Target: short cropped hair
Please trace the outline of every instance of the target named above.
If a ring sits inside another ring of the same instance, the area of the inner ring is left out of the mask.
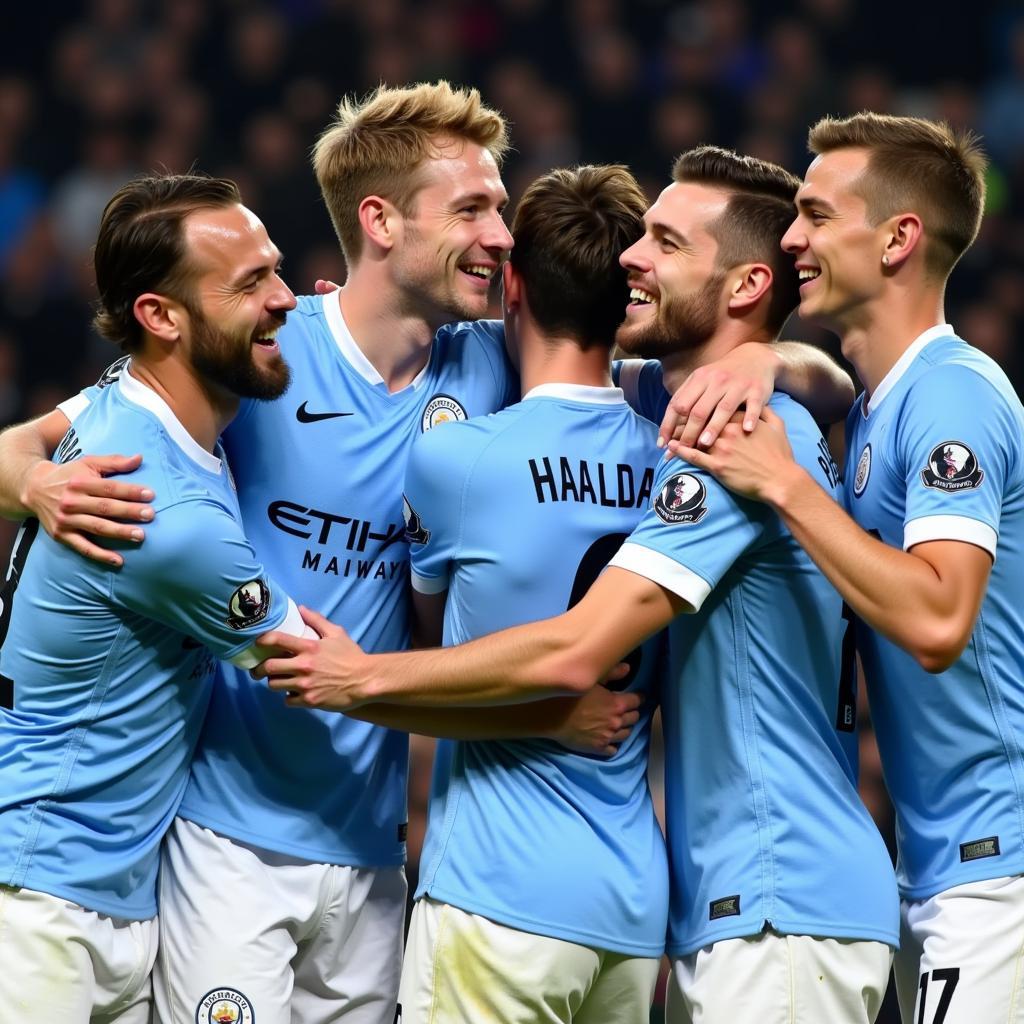
[[[199,210],[224,208],[242,203],[238,188],[234,181],[195,174],[142,176],[123,185],[110,199],[103,212],[94,252],[94,265],[99,303],[93,323],[98,333],[129,351],[140,349],[144,333],[132,310],[137,297],[147,292],[161,293],[187,304],[193,301],[192,282],[195,268],[188,264],[184,226],[187,216]]]
[[[704,145],[685,152],[676,159],[672,173],[673,181],[701,184],[720,189],[730,194],[726,208],[707,229],[719,246],[717,264],[724,269],[747,263],[764,263],[773,270],[772,297],[767,307],[766,326],[773,335],[778,333],[799,300],[799,281],[792,259],[781,251],[781,239],[794,219],[794,203],[800,180],[778,165],[715,146]]]
[[[984,207],[987,160],[974,133],[956,131],[944,122],[863,112],[844,119],[825,117],[809,129],[808,148],[817,155],[845,148],[861,148],[869,151],[868,165],[856,191],[866,200],[869,222],[875,225],[895,214],[912,211],[921,217],[925,236],[925,267],[930,274],[944,280],[977,235]]]
[[[643,234],[643,217],[648,205],[645,195],[628,169],[623,165],[585,166],[569,169],[556,169],[541,176],[530,185],[517,206],[511,229],[515,243],[509,260],[524,280],[530,312],[544,332],[569,334],[585,349],[597,344],[611,347],[624,315],[627,293],[627,272],[619,265],[619,256]]]
[[[345,258],[350,265],[361,256],[362,236],[358,216],[359,203],[368,195],[378,195],[393,202],[405,215],[409,213],[422,180],[418,171],[422,162],[436,152],[438,143],[450,139],[475,143],[488,150],[499,165],[508,147],[507,125],[502,115],[484,105],[477,89],[455,88],[444,80],[399,88],[381,86],[364,99],[345,97],[339,104],[334,122],[322,133],[313,150],[313,165],[317,180]]]

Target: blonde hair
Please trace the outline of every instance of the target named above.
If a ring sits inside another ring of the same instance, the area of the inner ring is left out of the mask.
[[[380,86],[363,100],[346,96],[339,104],[335,120],[320,137],[313,150],[313,165],[317,180],[346,260],[351,264],[361,256],[362,235],[358,218],[359,203],[370,194],[389,199],[404,213],[408,213],[422,181],[420,163],[437,152],[438,144],[450,139],[472,142],[487,149],[499,165],[508,147],[507,125],[501,114],[483,105],[478,89],[456,88],[444,80],[399,88]]]
[[[944,122],[863,112],[845,119],[823,118],[809,130],[808,148],[817,155],[844,148],[862,148],[869,152],[868,166],[856,190],[866,201],[869,221],[875,225],[899,212],[913,212],[920,216],[925,231],[925,270],[944,280],[977,235],[984,207],[987,161],[976,134],[956,131]]]

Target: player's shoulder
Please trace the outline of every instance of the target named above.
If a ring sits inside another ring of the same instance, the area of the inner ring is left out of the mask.
[[[498,320],[481,320],[456,322],[442,326],[436,333],[434,341],[435,359],[440,365],[452,361],[464,362],[482,358],[491,364],[506,362],[504,323]]]
[[[288,313],[285,322],[278,335],[279,342],[287,348],[295,341],[308,341],[309,337],[321,335],[328,331],[327,322],[324,307],[324,296],[311,295],[296,297],[296,307]]]
[[[939,339],[928,346],[920,353],[921,369],[909,390],[908,398],[911,402],[929,399],[932,395],[945,396],[955,404],[976,394],[984,395],[1019,408],[1020,404],[1012,385],[1003,369],[988,355],[958,337],[952,335]]]
[[[793,398],[784,392],[775,391],[768,401],[768,407],[784,421],[786,428],[787,434],[791,439],[795,436],[812,438],[816,441],[821,434],[820,430],[813,417],[807,409]]]

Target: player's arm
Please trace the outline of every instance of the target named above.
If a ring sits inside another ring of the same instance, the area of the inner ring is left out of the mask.
[[[941,672],[953,664],[965,649],[982,603],[992,563],[991,555],[982,547],[956,540],[932,540],[901,551],[867,534],[793,459],[782,421],[769,409],[765,409],[759,430],[747,435],[736,422],[728,425],[709,452],[673,445],[673,450],[693,464],[708,470],[733,491],[765,502],[775,509],[797,539],[861,620],[910,653],[929,672]]]
[[[431,593],[422,593],[414,588],[412,592],[412,611],[411,648],[420,649],[440,646],[442,641],[444,614],[447,595],[447,587],[442,591]]]
[[[116,566],[123,564],[122,555],[93,542],[91,536],[139,542],[143,531],[133,523],[152,520],[152,490],[133,484],[109,479],[109,475],[129,472],[139,467],[141,456],[85,456],[63,464],[49,461],[71,425],[68,417],[59,409],[34,420],[7,429],[0,436],[0,514],[14,520],[34,515],[51,536],[86,557]]]
[[[559,616],[509,629],[454,647],[394,654],[366,655],[342,631],[315,644],[297,644],[273,632],[260,641],[294,652],[293,657],[269,660],[263,667],[272,689],[300,694],[310,706],[345,711],[368,703],[381,702],[413,706],[510,704],[553,696],[583,694],[608,675],[627,653],[690,606],[683,598],[646,578],[629,571],[613,567],[606,570],[578,604]]]
[[[659,446],[674,438],[687,446],[709,447],[738,409],[744,408],[743,429],[752,432],[774,389],[785,392],[806,408],[818,423],[832,423],[845,417],[855,397],[854,386],[849,376],[823,351],[812,345],[798,342],[782,341],[770,344],[748,343],[738,346],[719,360],[696,369],[677,390],[670,400],[659,431]]]

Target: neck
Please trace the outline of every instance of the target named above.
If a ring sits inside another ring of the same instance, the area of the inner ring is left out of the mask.
[[[869,397],[906,350],[921,333],[945,321],[943,288],[901,289],[893,283],[886,293],[852,311],[838,329],[843,354],[853,365]]]
[[[517,327],[522,395],[543,384],[561,383],[597,387],[612,387],[610,371],[609,348],[598,343],[583,351],[573,337],[543,334],[534,324],[521,324]]]
[[[198,377],[192,369],[184,365],[172,355],[149,355],[133,355],[130,366],[132,376],[155,392],[168,406],[175,417],[195,441],[207,451],[213,453],[218,439],[238,411],[239,397],[222,388]]]
[[[447,319],[440,313],[434,317],[426,317],[421,310],[407,310],[401,296],[376,264],[368,264],[364,261],[353,268],[345,285],[338,292],[332,301],[339,301],[342,314],[356,344],[381,376],[391,393],[409,385],[428,362],[433,338],[437,330]]]
[[[721,359],[734,349],[745,343],[769,343],[775,339],[765,328],[752,328],[743,323],[728,321],[717,330],[701,347],[666,356],[662,360],[663,381],[665,389],[673,394],[682,385],[692,372],[702,366],[713,363]]]

